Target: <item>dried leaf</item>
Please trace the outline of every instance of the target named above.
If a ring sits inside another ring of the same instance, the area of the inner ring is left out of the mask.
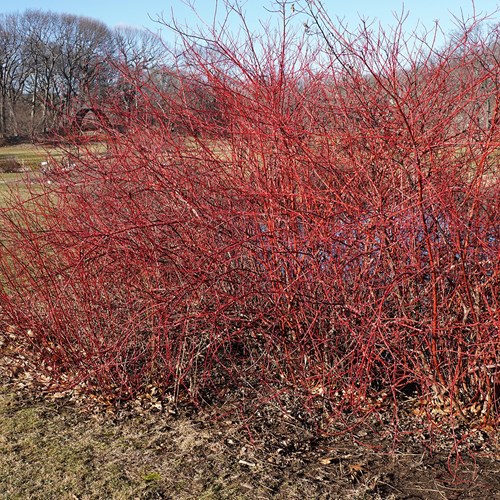
[[[351,473],[359,473],[364,471],[363,466],[363,464],[356,463],[354,464],[349,464],[348,467]]]
[[[238,463],[242,465],[245,465],[251,467],[255,467],[256,464],[254,463],[243,460],[239,460]]]

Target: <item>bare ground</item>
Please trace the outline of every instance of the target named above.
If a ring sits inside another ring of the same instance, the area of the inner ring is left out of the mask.
[[[78,402],[67,396],[36,396],[18,381],[3,377],[0,393],[0,499],[36,499],[40,498],[85,499],[111,498],[116,499],[316,499],[465,499],[500,498],[500,456],[495,438],[484,434],[475,436],[476,455],[462,454],[460,463],[450,462],[454,455],[444,446],[432,453],[426,450],[425,443],[409,436],[401,439],[396,447],[359,429],[355,433],[337,437],[318,438],[294,419],[271,411],[255,415],[249,424],[214,409],[198,413],[188,407],[177,409],[140,404],[117,411],[106,411],[102,405]]]

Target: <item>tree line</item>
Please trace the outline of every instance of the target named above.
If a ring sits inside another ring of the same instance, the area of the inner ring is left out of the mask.
[[[72,112],[77,102],[83,102],[87,96],[104,96],[120,84],[120,67],[125,66],[132,69],[153,70],[163,64],[166,52],[159,37],[149,31],[128,27],[110,28],[101,21],[86,17],[35,10],[28,10],[22,13],[0,14],[0,138],[25,137],[33,139],[58,127],[63,117]]]
[[[101,21],[86,17],[35,10],[28,10],[22,13],[0,14],[0,138],[27,138],[34,140],[57,130],[68,117],[85,117],[78,114],[83,108],[92,109],[96,103],[117,103],[130,112],[130,119],[141,112],[140,99],[152,92],[156,106],[173,108],[177,106],[186,107],[196,114],[195,122],[184,114],[167,113],[178,118],[171,126],[181,132],[196,134],[203,128],[226,133],[227,121],[217,87],[212,81],[213,76],[199,76],[199,60],[189,61],[189,50],[176,54],[166,47],[158,36],[148,31],[129,27],[110,28]],[[483,33],[484,23],[477,23],[476,29],[467,33],[474,48],[467,55],[468,62],[464,64],[463,55],[447,48],[429,50],[421,56],[439,66],[444,58],[451,69],[446,81],[451,85],[460,72],[469,71],[482,78],[482,84],[471,97],[465,88],[462,96],[470,101],[470,113],[475,114],[475,108],[482,108],[477,117],[479,127],[486,131],[499,117],[498,98],[500,58],[499,25],[493,26]],[[217,33],[212,36],[196,37],[187,44],[194,42],[207,57],[224,60],[224,54],[217,50]],[[408,87],[421,88],[423,82],[415,78],[419,62],[393,69]],[[366,103],[363,119],[373,122],[374,127],[379,126],[378,107],[387,112],[387,103]],[[336,37],[331,32],[331,26],[319,30],[327,44],[327,51],[333,53],[343,49],[335,46]],[[272,75],[259,63],[261,74],[251,76],[259,81],[259,88],[271,87]],[[302,96],[315,91],[305,82],[309,78],[313,80],[318,76],[310,75],[300,82]],[[328,112],[327,118],[316,115],[316,121],[333,119]],[[317,24],[322,20],[309,13],[309,17]],[[314,33],[306,31],[306,38],[315,39]],[[230,71],[222,67],[217,70],[230,75]],[[288,107],[295,108],[297,103],[287,102]],[[339,67],[335,73],[341,74],[345,68]],[[466,123],[467,117],[462,116],[458,121]],[[243,84],[238,91],[245,92]],[[453,46],[453,36],[448,42]],[[242,74],[249,74],[246,68]]]

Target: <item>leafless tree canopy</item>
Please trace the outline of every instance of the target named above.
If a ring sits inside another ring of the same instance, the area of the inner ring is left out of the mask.
[[[159,38],[152,33],[132,28],[119,28],[111,29],[98,20],[67,14],[59,14],[37,10],[28,10],[23,13],[0,14],[0,136],[27,136],[34,137],[57,127],[62,116],[72,112],[74,107],[90,95],[104,95],[117,84],[120,65],[143,69],[151,69],[160,64],[164,52]]]

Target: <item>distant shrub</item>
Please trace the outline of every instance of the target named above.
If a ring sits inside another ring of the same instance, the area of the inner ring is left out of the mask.
[[[6,158],[0,159],[0,173],[17,173],[22,172],[25,170],[21,164],[17,161],[15,157],[8,157],[10,158]]]

